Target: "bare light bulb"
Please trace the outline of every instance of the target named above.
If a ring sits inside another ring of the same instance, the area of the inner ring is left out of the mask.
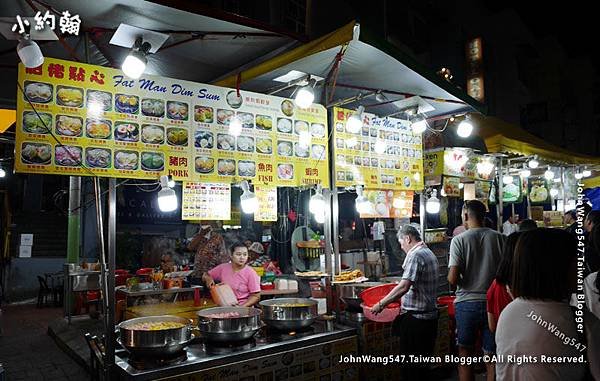
[[[461,121],[458,126],[457,129],[457,135],[460,137],[464,138],[468,138],[471,134],[473,130],[473,126],[471,122],[467,119]]]
[[[313,87],[309,84],[300,88],[297,92],[294,101],[297,106],[302,109],[305,109],[311,106],[314,100],[315,96]]]
[[[351,133],[355,134],[359,132],[361,129],[363,125],[363,123],[362,119],[364,110],[364,106],[359,106],[355,112],[350,116],[346,122],[346,130]]]

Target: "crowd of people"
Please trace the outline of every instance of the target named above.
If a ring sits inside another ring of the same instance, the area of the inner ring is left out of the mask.
[[[565,216],[566,229],[538,228],[534,220],[525,220],[518,224],[512,218],[503,227],[503,235],[485,224],[486,207],[479,200],[465,202],[462,213],[463,229],[455,233],[450,244],[448,281],[455,289],[456,340],[460,359],[479,357],[485,360],[487,380],[600,380],[600,278],[598,274],[600,259],[600,211],[592,211],[587,214],[581,227],[574,212],[567,212]],[[387,305],[401,298],[402,313],[393,324],[394,333],[399,336],[401,354],[432,355],[437,325],[435,302],[437,295],[437,260],[421,239],[418,230],[408,225],[398,231],[398,238],[406,255],[402,280],[389,294],[373,307],[373,312],[378,313]],[[428,367],[418,364],[406,364],[402,367],[405,379],[429,379]],[[474,367],[470,361],[459,361],[458,373],[461,381],[474,380]],[[579,242],[585,242],[585,262],[578,258]],[[584,307],[580,303],[583,295],[585,302]]]

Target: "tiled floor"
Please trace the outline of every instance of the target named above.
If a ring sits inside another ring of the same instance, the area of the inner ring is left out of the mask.
[[[21,380],[89,380],[89,374],[60,349],[47,333],[48,323],[53,320],[62,316],[62,308],[46,308],[38,309],[33,305],[4,305],[2,309],[2,316],[0,320],[2,331],[0,338],[0,362],[4,369],[6,380],[14,381]]]

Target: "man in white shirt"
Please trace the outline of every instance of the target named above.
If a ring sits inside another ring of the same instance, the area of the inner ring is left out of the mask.
[[[504,222],[503,227],[503,234],[508,236],[509,235],[513,233],[518,231],[518,227],[517,223],[519,215],[517,214],[511,216]]]

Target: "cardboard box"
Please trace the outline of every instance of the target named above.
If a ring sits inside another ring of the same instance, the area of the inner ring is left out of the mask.
[[[32,253],[32,246],[30,245],[19,245],[18,250],[20,259],[21,258],[30,258]]]
[[[33,244],[33,234],[21,234],[21,236],[20,245],[25,246],[32,246]]]

